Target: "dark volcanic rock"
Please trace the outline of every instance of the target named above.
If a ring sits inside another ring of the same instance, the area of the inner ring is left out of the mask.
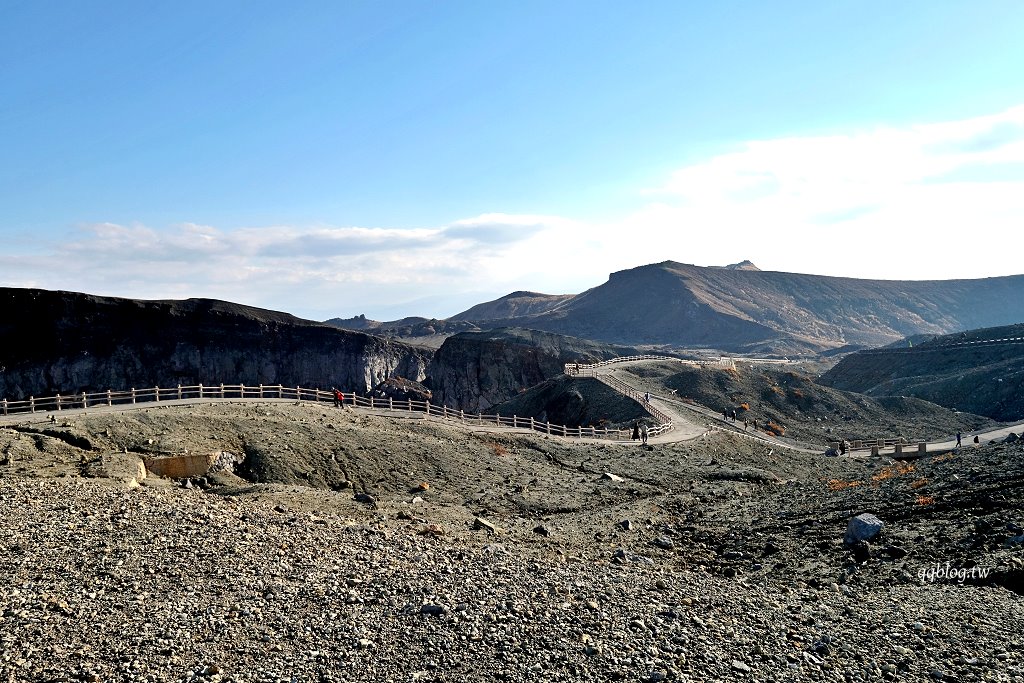
[[[5,314],[0,326],[0,395],[11,399],[107,389],[206,384],[278,384],[366,391],[394,374],[423,380],[429,360],[428,353],[406,345],[297,318],[291,315],[214,300],[144,301],[32,289],[1,289],[0,300]]]
[[[430,401],[432,396],[431,391],[421,383],[395,376],[387,379],[379,384],[370,392],[373,397],[378,398],[391,399],[395,401]]]
[[[551,377],[562,373],[566,362],[590,362],[636,353],[636,349],[611,346],[585,340],[532,330],[505,328],[486,332],[458,334],[447,339],[436,354],[431,367],[429,384],[437,403],[473,412],[484,411]]]

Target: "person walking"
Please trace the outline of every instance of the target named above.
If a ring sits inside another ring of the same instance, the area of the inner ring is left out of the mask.
[[[960,448],[962,445],[961,441],[962,437],[962,433],[959,429],[956,433],[956,448]]]
[[[344,394],[336,388],[332,388],[333,393],[334,397],[334,407],[342,407],[344,399]]]
[[[632,435],[632,440],[639,440],[640,436],[639,426],[638,422],[634,422],[633,426]]]
[[[648,441],[649,431],[646,422],[640,422],[640,433],[642,444],[646,446]]]

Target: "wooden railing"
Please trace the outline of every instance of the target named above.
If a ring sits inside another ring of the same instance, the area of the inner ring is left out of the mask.
[[[224,399],[229,400],[288,400],[330,403],[335,401],[332,391],[279,385],[207,385],[200,384],[190,386],[135,388],[128,390],[67,394],[13,401],[3,398],[0,409],[5,416],[10,414],[48,412],[104,406],[117,406],[156,403],[180,400]],[[496,414],[471,413],[412,399],[400,400],[358,396],[354,393],[343,393],[343,403],[354,407],[403,412],[421,412],[428,416],[479,426],[488,425],[528,430],[562,437],[628,440],[632,434],[631,429],[613,429],[602,427],[572,427],[537,421],[534,417],[504,416]],[[641,404],[659,423],[648,430],[649,436],[656,436],[674,429],[671,417],[651,404],[647,397],[615,377],[593,372],[598,368],[618,363],[642,360],[676,361],[695,366],[725,368],[736,367],[732,358],[724,358],[714,361],[696,361],[667,356],[644,354],[611,359],[592,364],[566,363],[565,374],[576,376],[594,376],[600,381]]]
[[[650,437],[670,431],[674,427],[671,417],[651,404],[647,396],[636,390],[614,376],[601,374],[594,376],[597,380],[641,404],[647,412],[651,414],[660,423],[648,431]]]
[[[142,404],[156,404],[182,400],[282,400],[333,403],[335,399],[332,391],[280,385],[199,385],[190,386],[135,388],[128,390],[67,394],[13,401],[3,399],[0,403],[0,412],[4,415],[49,412],[107,406],[128,406]],[[591,438],[617,440],[631,439],[631,430],[600,427],[572,427],[539,421],[532,417],[504,416],[497,414],[470,413],[425,401],[358,396],[354,393],[343,393],[343,405],[376,410],[423,413],[431,417],[479,426],[489,425],[534,431],[550,435],[572,438]]]
[[[673,361],[697,367],[704,367],[722,369],[735,368],[735,362],[733,358],[721,357],[717,360],[692,360],[669,356],[644,354],[638,355],[618,357],[590,364],[568,363],[564,364],[564,373],[569,376],[594,376],[596,369],[619,363],[646,360]]]

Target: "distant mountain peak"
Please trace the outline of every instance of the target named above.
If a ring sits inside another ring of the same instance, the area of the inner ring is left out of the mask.
[[[749,260],[743,260],[741,262],[724,266],[713,266],[711,267],[731,270],[761,271],[754,263]]]

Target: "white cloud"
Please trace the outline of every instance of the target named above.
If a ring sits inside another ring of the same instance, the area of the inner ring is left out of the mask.
[[[277,309],[317,319],[359,313],[450,315],[474,302],[520,289],[569,294],[600,284],[609,272],[670,259],[700,265],[723,265],[748,258],[764,269],[882,279],[970,278],[1023,272],[1015,249],[1024,219],[1024,105],[999,114],[960,121],[856,131],[848,134],[747,141],[727,152],[679,169],[657,188],[637,192],[638,204],[630,214],[601,221],[580,221],[560,216],[489,213],[439,226],[414,228],[269,226],[230,230],[189,223],[167,228],[105,223],[86,226],[65,241],[22,248],[15,245],[0,260],[1,284],[66,289],[141,298],[213,297]],[[432,301],[429,311],[416,307]]]

